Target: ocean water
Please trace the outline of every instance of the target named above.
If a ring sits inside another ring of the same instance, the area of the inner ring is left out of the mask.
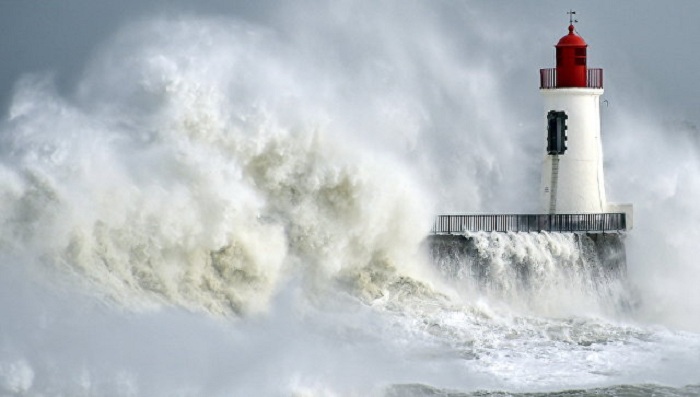
[[[499,197],[498,192],[481,189],[502,172],[477,134],[467,134],[472,161],[464,171],[450,171],[454,154],[444,147],[429,147],[432,106],[444,106],[439,94],[424,92],[412,85],[426,70],[439,75],[457,70],[458,60],[440,58],[442,47],[420,47],[441,59],[440,68],[421,70],[387,61],[413,56],[398,49],[384,58],[354,63],[306,38],[307,47],[295,45],[274,31],[234,19],[184,16],[149,18],[128,25],[97,50],[70,94],[59,93],[49,76],[32,74],[19,81],[0,132],[0,396],[645,396],[688,396],[700,394],[700,327],[692,230],[674,240],[661,228],[650,234],[645,209],[654,206],[654,191],[641,195],[639,228],[628,236],[628,276],[607,277],[570,234],[473,235],[492,271],[486,284],[457,263],[431,264],[423,242],[437,207],[445,205],[435,179],[481,209],[480,195]],[[524,260],[535,282],[522,284],[511,260]],[[694,152],[672,154],[692,171],[698,162]],[[691,193],[700,185],[690,174],[682,174]],[[375,51],[384,53],[390,36],[381,36]],[[669,203],[671,219],[688,218]],[[472,77],[461,77],[459,87],[469,86]],[[489,85],[477,69],[474,80]],[[435,102],[420,102],[420,92]],[[519,201],[509,196],[503,205]]]

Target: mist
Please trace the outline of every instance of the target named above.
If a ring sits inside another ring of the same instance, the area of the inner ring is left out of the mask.
[[[551,2],[503,7],[487,3],[378,2],[208,3],[196,6],[179,2],[126,3],[121,7],[75,1],[57,5],[2,3],[5,30],[0,54],[14,54],[0,79],[5,103],[0,131],[1,263],[0,390],[10,395],[227,395],[382,395],[387,384],[418,383],[458,389],[554,390],[569,387],[645,381],[665,358],[675,364],[654,379],[677,387],[689,383],[698,340],[688,337],[684,352],[668,334],[652,339],[646,326],[678,331],[700,332],[699,270],[694,256],[700,215],[694,204],[700,185],[695,84],[681,84],[677,63],[660,60],[677,54],[665,43],[694,35],[674,23],[693,13],[694,2],[673,9],[635,1],[637,23],[622,23],[633,3],[578,3],[579,32],[589,43],[590,66],[605,68],[608,106],[602,109],[606,181],[609,201],[635,204],[635,228],[627,236],[628,287],[634,297],[634,311],[621,316],[589,303],[589,295],[561,301],[554,315],[543,306],[523,308],[511,301],[458,293],[440,282],[419,249],[434,214],[454,212],[535,213],[543,137],[537,70],[554,65],[553,43],[566,32],[566,15]],[[534,359],[541,351],[509,342],[522,377],[503,383],[507,372],[491,352],[513,334],[532,334],[541,320],[547,317],[556,341],[584,340],[604,328],[619,343],[649,339],[670,349],[658,357],[618,350],[601,351],[601,362],[619,363],[622,357],[635,357],[610,381],[577,350],[560,358],[578,365],[555,382],[538,374],[554,369]],[[666,28],[660,36],[641,28],[658,15]],[[587,315],[606,321],[601,327],[566,319]],[[29,29],[42,18],[49,18],[43,28]],[[462,361],[471,354],[487,364]],[[690,69],[700,61],[684,58]]]

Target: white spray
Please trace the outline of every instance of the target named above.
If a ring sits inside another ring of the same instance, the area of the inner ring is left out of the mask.
[[[287,65],[266,51],[270,38],[259,32],[224,23],[185,24],[162,22],[141,26],[117,39],[114,52],[107,52],[91,67],[74,103],[57,97],[47,82],[31,77],[21,83],[5,127],[3,173],[8,182],[2,186],[4,230],[1,242],[51,266],[62,266],[87,278],[102,293],[125,304],[168,302],[216,313],[261,310],[272,295],[284,267],[309,274],[311,278],[344,275],[364,284],[358,288],[380,289],[397,267],[410,268],[430,217],[429,206],[398,163],[382,158],[372,158],[373,151],[354,146],[352,140],[324,125],[324,115],[306,108]],[[153,38],[147,46],[135,44],[145,33]],[[125,48],[130,51],[124,62],[112,63]]]

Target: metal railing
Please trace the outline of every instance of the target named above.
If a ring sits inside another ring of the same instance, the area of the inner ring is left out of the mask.
[[[565,88],[565,87],[557,87],[557,77],[556,68],[550,68],[546,69],[540,69],[540,89],[544,89]],[[603,69],[597,68],[587,69],[587,79],[586,88],[603,88]]]
[[[447,234],[482,231],[491,232],[538,232],[542,231],[553,232],[590,232],[588,233],[622,231],[626,230],[626,217],[624,213],[597,213],[595,214],[516,214],[494,215],[440,215],[436,217],[431,232],[433,234]]]
[[[587,69],[587,88],[603,88],[603,69],[597,68],[592,69]]]
[[[540,89],[551,89],[557,87],[556,80],[556,68],[550,68],[548,69],[540,69]]]

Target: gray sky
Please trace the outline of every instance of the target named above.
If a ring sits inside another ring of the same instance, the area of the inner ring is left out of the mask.
[[[0,0],[0,96],[5,107],[14,83],[24,72],[53,72],[62,89],[69,90],[86,61],[105,40],[128,21],[151,15],[186,12],[208,15],[227,15],[279,29],[293,29],[293,21],[285,21],[284,11],[290,7],[290,2],[256,1],[211,1],[193,2],[181,0],[125,1],[83,0],[42,1],[38,0]],[[696,50],[700,44],[700,31],[697,18],[700,13],[700,2],[688,0],[666,2],[652,1],[623,1],[571,1],[569,5],[578,11],[579,31],[589,43],[591,62],[605,68],[609,77],[610,97],[628,93],[687,112],[688,117],[694,117],[700,103],[697,93],[700,79],[695,77],[695,71],[700,69],[700,56]],[[522,71],[549,66],[551,48],[560,34],[565,31],[566,9],[561,1],[470,1],[454,2],[438,1],[432,8],[438,13],[448,32],[454,32],[453,40],[470,40],[460,30],[466,21],[450,11],[474,10],[480,13],[481,21],[491,29],[532,38],[524,52],[533,55],[522,60]],[[300,13],[319,11],[312,2],[297,2]],[[500,56],[482,48],[478,56],[494,58]]]
[[[63,88],[69,89],[86,61],[100,44],[128,21],[152,15],[186,12],[208,15],[226,15],[281,29],[292,28],[282,11],[290,7],[290,2],[258,1],[204,1],[195,3],[182,0],[131,1],[79,0],[44,1],[37,0],[0,0],[0,57],[2,64],[0,71],[0,95],[6,105],[14,83],[24,72],[53,72]],[[571,1],[569,5],[577,10],[580,22],[578,29],[591,46],[591,61],[599,63],[611,75],[610,84],[620,85],[628,77],[619,75],[634,74],[636,87],[650,100],[674,104],[675,108],[689,109],[694,112],[700,102],[695,94],[699,84],[694,74],[700,67],[700,57],[696,50],[700,44],[700,30],[697,18],[700,13],[700,3],[692,0],[676,0],[671,2],[624,0],[620,1]],[[523,59],[523,69],[543,68],[541,57],[551,50],[546,44],[553,45],[566,23],[566,9],[560,1],[473,1],[451,2],[432,2],[437,12],[449,12],[454,9],[478,11],[489,28],[507,33],[533,37],[527,52],[536,54],[538,63],[528,64],[534,59]],[[443,21],[458,39],[468,40],[460,31],[461,20],[457,15],[443,15]],[[533,35],[532,28],[540,28],[549,33],[549,42],[537,42],[548,36]],[[295,2],[302,11],[305,6],[311,13],[315,7],[311,2]],[[482,56],[493,57],[498,55],[483,51]],[[626,91],[634,91],[629,87],[620,87]]]

